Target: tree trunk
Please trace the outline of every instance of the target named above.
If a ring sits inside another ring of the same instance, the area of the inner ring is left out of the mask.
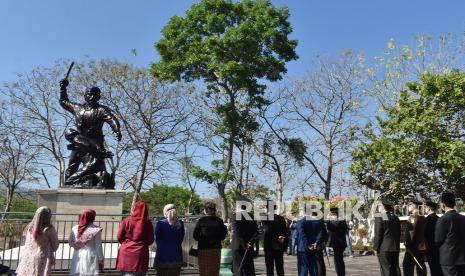
[[[228,204],[225,192],[225,186],[219,186],[218,188],[218,192],[221,199],[221,207],[222,219],[225,223],[229,215],[228,212]]]
[[[329,149],[328,154],[328,168],[327,172],[326,181],[324,182],[325,186],[324,185],[325,195],[325,199],[328,200],[330,199],[331,187],[332,181],[333,163],[333,150],[331,149]]]
[[[188,202],[186,210],[186,214],[191,214],[190,207],[191,207],[194,195],[194,191],[192,189],[191,192]]]
[[[64,187],[65,175],[65,163],[64,159],[60,159],[59,162],[59,187]]]
[[[12,187],[8,187],[7,190],[6,200],[5,205],[4,212],[9,212],[11,207],[13,197],[14,189]]]
[[[223,178],[219,184],[217,185],[218,189],[218,192],[222,200],[221,204],[222,214],[222,219],[224,220],[227,218],[228,214],[227,197],[226,199],[225,189],[227,184],[228,178]],[[234,142],[235,136],[236,135],[232,134],[229,138],[228,145],[228,153],[224,170],[223,174],[228,174],[230,171],[232,166],[232,162],[234,147]]]
[[[283,186],[282,180],[278,179],[278,181],[277,186],[275,191],[276,195],[276,199],[277,211],[278,214],[282,214],[280,213],[284,210],[282,210]]]
[[[141,171],[139,176],[135,187],[134,188],[134,193],[131,206],[131,211],[139,196],[142,186],[145,176],[146,169],[148,157],[149,157],[150,150],[146,149],[147,150],[144,150],[141,166]]]

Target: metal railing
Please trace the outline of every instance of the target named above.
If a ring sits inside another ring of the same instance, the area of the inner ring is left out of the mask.
[[[14,212],[0,212],[0,263],[9,267],[14,271],[17,267],[21,251],[21,247],[24,243],[23,231],[28,224],[32,219],[34,213]],[[78,224],[80,214],[57,214],[52,215],[52,223],[57,231],[59,242],[59,247],[55,254],[56,262],[53,268],[54,271],[64,271],[69,270],[73,254],[74,249],[69,246],[68,239],[70,233],[73,226]],[[113,270],[116,268],[119,246],[116,236],[119,226],[123,218],[129,215],[117,214],[119,215],[97,215],[94,223],[102,228],[102,243],[104,258],[104,270]],[[184,221],[185,231],[185,236],[182,244],[184,261],[189,268],[197,268],[197,258],[188,255],[189,248],[194,244],[193,233],[195,224],[199,217],[193,216],[179,218]],[[149,249],[150,258],[149,267],[152,267],[155,256],[155,249],[153,244]],[[154,227],[156,222],[162,216],[154,216]]]

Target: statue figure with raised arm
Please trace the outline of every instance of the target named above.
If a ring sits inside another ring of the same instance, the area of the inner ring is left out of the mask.
[[[71,102],[68,97],[67,88],[70,81],[66,78],[60,81],[60,105],[66,110],[74,115],[76,129],[70,129],[66,131],[65,138],[71,143],[67,146],[71,153],[65,175],[65,187],[80,188],[114,189],[115,184],[114,175],[110,175],[106,170],[105,162],[105,158],[110,158],[114,155],[104,147],[104,135],[102,130],[104,123],[108,123],[119,141],[122,137],[119,122],[108,107],[99,104],[101,92],[98,87],[89,88],[85,91],[84,98],[85,102],[81,104]]]

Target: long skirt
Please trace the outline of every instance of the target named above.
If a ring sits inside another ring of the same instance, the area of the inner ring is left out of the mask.
[[[199,249],[198,252],[198,260],[199,270],[200,276],[218,276],[219,274],[221,254],[221,249]]]
[[[181,268],[180,267],[176,267],[174,268],[156,268],[157,274],[155,275],[160,276],[179,276],[181,272]]]

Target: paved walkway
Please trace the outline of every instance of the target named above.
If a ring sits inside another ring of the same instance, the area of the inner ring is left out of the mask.
[[[375,276],[380,275],[378,263],[376,257],[372,256],[359,256],[353,258],[345,257],[344,259],[346,266],[346,275],[351,276]],[[285,265],[284,264],[285,272],[286,276],[297,276],[297,263],[296,256],[289,256],[285,255],[284,259]],[[263,254],[255,259],[256,276],[265,276],[266,274],[264,258]],[[325,261],[327,270],[326,276],[336,276],[334,265],[332,257],[330,257],[330,266],[328,266],[328,262],[325,257]],[[181,276],[193,276],[198,275],[198,272],[194,270],[184,270]],[[115,273],[107,273],[103,275],[112,276],[121,274]],[[147,274],[150,275],[156,275],[153,271]],[[402,261],[403,257],[401,254],[400,258],[400,262]]]
[[[377,260],[374,256],[361,256],[352,258],[345,257],[344,259],[346,266],[346,275],[368,276],[369,275],[380,275],[379,268]],[[289,256],[285,255],[284,262],[284,266],[286,275],[292,276],[297,275],[297,261],[296,256]],[[257,276],[261,276],[266,275],[265,264],[263,255],[262,255],[255,259],[255,261]],[[335,276],[336,274],[334,268],[333,258],[329,257],[330,262],[330,266],[328,266],[327,258],[325,256],[325,261],[327,273],[326,276]]]
[[[346,275],[351,276],[376,276],[380,275],[380,272],[377,258],[374,256],[358,256],[352,258],[344,257],[344,261],[346,266]],[[297,261],[296,256],[289,256],[285,255],[284,260],[284,267],[286,276],[297,276]],[[263,255],[262,255],[255,259],[255,263],[257,275],[255,276],[262,276],[266,275],[265,263]],[[328,260],[325,256],[326,272],[327,270],[326,276],[337,276],[334,268],[334,264],[332,256],[329,257],[330,265],[328,267]],[[401,266],[403,258],[403,255],[402,253],[399,259]]]

